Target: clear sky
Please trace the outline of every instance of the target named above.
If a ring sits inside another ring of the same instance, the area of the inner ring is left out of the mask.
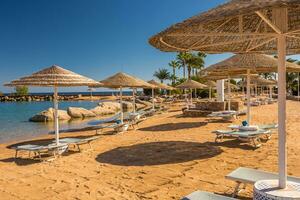
[[[96,80],[100,80],[117,72],[122,71],[139,77],[146,80],[152,79],[153,72],[159,68],[168,68],[168,62],[175,58],[175,54],[161,52],[148,44],[148,38],[154,34],[173,24],[225,2],[225,0],[1,0],[0,5],[0,65],[1,69],[0,78],[0,91],[9,92],[13,89],[2,87],[3,83],[37,71],[49,66],[56,64],[68,69]],[[209,55],[206,60],[206,66],[228,57],[229,53],[221,55]],[[86,88],[69,88],[60,91],[86,91]],[[52,91],[48,89],[35,88],[32,92]]]

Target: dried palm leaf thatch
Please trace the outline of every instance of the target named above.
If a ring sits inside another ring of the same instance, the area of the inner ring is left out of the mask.
[[[208,11],[190,18],[180,23],[173,25],[167,29],[150,38],[149,43],[155,47],[163,51],[200,51],[208,53],[221,53],[225,52],[242,53],[251,53],[249,52],[260,53],[273,54],[277,53],[277,38],[278,34],[285,33],[287,40],[287,54],[298,54],[300,51],[300,0],[233,0]],[[284,9],[287,16],[288,23],[284,31],[276,25],[280,24],[281,18],[277,16],[279,8]]]
[[[56,65],[54,65],[50,67],[35,73],[29,76],[23,77],[19,79],[10,82],[10,83],[4,85],[7,86],[27,86],[48,87],[60,87],[81,86],[100,86],[102,85],[98,82],[84,76],[80,75]]]
[[[273,86],[277,85],[277,81],[273,80],[270,80],[259,77],[257,77],[253,79],[252,78],[250,83],[251,85],[264,86]],[[245,86],[248,84],[244,81],[245,82],[241,82],[242,85]]]
[[[177,86],[176,87],[176,88],[181,89],[201,89],[208,88],[207,85],[205,85],[193,80],[188,80],[183,83]]]
[[[277,72],[278,68],[278,59],[272,57],[267,55],[261,54],[238,54],[218,63],[212,65],[203,70],[202,69],[203,73],[207,73],[225,75],[236,75],[243,74],[247,73],[248,68],[252,74],[261,73],[273,72]],[[286,70],[289,72],[300,72],[300,66],[294,63],[286,62]]]
[[[172,90],[176,89],[172,87],[162,83],[156,82],[155,80],[151,80],[147,82],[150,84],[156,86],[156,88],[168,90]]]
[[[123,73],[120,72],[104,80],[100,81],[105,87],[112,88],[117,88],[121,87],[126,88],[124,87],[133,88],[153,88],[153,85],[150,84],[145,81],[142,80],[133,76]]]

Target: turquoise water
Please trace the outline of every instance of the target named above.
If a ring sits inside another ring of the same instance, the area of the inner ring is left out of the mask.
[[[53,131],[53,123],[41,123],[29,122],[28,119],[37,113],[38,113],[49,108],[49,107],[53,107],[52,102],[8,102],[6,103],[0,103],[0,143],[16,140],[30,139],[43,134],[47,134],[51,131]],[[89,109],[96,107],[99,102],[81,101],[70,101],[68,102],[59,102],[59,109],[67,110],[66,109],[71,106],[74,107],[81,107]],[[67,129],[80,128],[86,126],[88,122],[95,119],[91,119],[87,120],[74,120],[67,122],[60,122],[60,129]]]

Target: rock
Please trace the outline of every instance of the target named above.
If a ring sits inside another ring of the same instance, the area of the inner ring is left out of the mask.
[[[36,122],[45,122],[54,121],[54,109],[52,108],[48,108],[50,109],[41,112],[37,114],[31,118],[30,117],[29,121]],[[62,110],[58,110],[58,112],[59,120],[63,121],[67,121],[71,119],[71,118],[66,111]]]
[[[91,111],[96,115],[99,116],[113,114],[117,111],[114,109],[101,106],[98,106],[90,110]]]
[[[133,105],[132,102],[124,101],[123,102],[123,110],[125,111],[129,111],[133,109]]]
[[[117,102],[102,102],[98,104],[98,105],[104,109],[117,111],[120,110],[120,104]]]
[[[69,107],[67,112],[68,112],[69,115],[73,118],[83,118],[96,117],[96,114],[89,110],[83,108],[77,107]]]

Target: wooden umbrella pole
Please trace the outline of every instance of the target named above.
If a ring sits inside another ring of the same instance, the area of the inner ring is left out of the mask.
[[[54,88],[54,101],[53,99],[54,107],[54,125],[55,133],[56,145],[59,145],[59,123],[58,108],[58,89],[56,85]]]
[[[247,73],[247,120],[249,126],[250,123],[250,119],[251,121],[250,116],[250,71],[248,68]]]
[[[299,99],[300,95],[300,73],[298,73],[298,95],[297,93],[298,97],[297,99],[298,99],[299,102],[300,98]]]
[[[133,88],[133,113],[136,113],[136,95],[135,97],[136,88]]]
[[[231,108],[231,93],[230,80],[230,76],[228,76],[228,109],[230,112]]]
[[[123,124],[124,120],[123,106],[122,97],[122,87],[120,87],[120,110],[121,114],[120,112],[121,116],[121,124]]]
[[[153,111],[155,108],[154,95],[154,88],[152,88],[152,107]]]
[[[212,90],[210,86],[209,89],[209,100],[211,100],[212,95],[211,94]]]
[[[278,139],[279,145],[279,155],[278,159],[279,167],[279,187],[282,188],[286,188],[287,178],[287,166],[286,143],[286,38],[284,35],[280,34],[278,37],[278,71],[278,127],[279,141]]]

